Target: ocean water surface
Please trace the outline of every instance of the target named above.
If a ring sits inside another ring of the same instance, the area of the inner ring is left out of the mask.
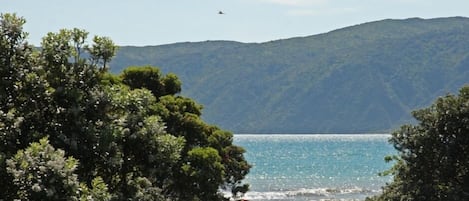
[[[372,196],[380,192],[382,186],[387,182],[391,181],[391,177],[382,177],[377,174],[390,168],[392,164],[385,163],[383,158],[387,155],[395,154],[395,149],[387,142],[390,135],[378,134],[355,134],[345,135],[341,134],[287,135],[267,135],[239,134],[234,136],[234,142],[246,149],[246,158],[253,166],[245,181],[251,185],[250,191],[243,198],[251,201],[284,200],[292,201],[363,200],[368,196]]]

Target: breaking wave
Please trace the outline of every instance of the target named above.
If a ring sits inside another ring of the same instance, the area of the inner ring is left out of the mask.
[[[366,197],[374,195],[380,191],[357,188],[337,189],[323,188],[313,189],[309,189],[301,188],[303,189],[292,190],[261,192],[251,191],[247,192],[241,199],[252,201],[260,201],[275,200],[279,201],[284,200],[296,200],[319,201],[355,201],[362,200]],[[226,195],[229,196],[228,192]]]

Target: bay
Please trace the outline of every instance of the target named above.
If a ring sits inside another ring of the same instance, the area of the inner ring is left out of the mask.
[[[353,200],[364,200],[367,196],[371,196],[380,192],[383,185],[387,182],[391,181],[391,177],[384,177],[377,175],[390,168],[392,164],[385,163],[384,156],[395,154],[395,150],[388,142],[389,134],[314,134],[308,135],[286,134],[279,135],[237,134],[234,138],[234,143],[246,149],[245,157],[253,166],[245,181],[251,185],[250,191],[243,198],[247,200],[265,201],[272,200],[284,201],[291,200],[298,201]]]

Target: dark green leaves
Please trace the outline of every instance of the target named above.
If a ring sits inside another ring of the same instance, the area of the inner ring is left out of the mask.
[[[174,95],[180,92],[181,88],[181,83],[177,76],[171,73],[163,77],[159,69],[154,67],[149,66],[145,66],[137,67],[135,66],[127,68],[122,72],[121,77],[123,83],[129,86],[133,89],[138,88],[145,88],[151,91],[155,97],[159,98],[159,97],[167,95]]]
[[[389,157],[385,159],[388,161],[393,160],[397,162],[390,171],[386,172],[394,175],[394,181],[385,187],[382,195],[374,198],[374,200],[419,200],[426,201],[439,200],[456,201],[469,199],[469,123],[469,97],[468,95],[469,85],[461,89],[458,96],[453,95],[449,95],[437,99],[434,104],[427,108],[413,112],[414,117],[419,121],[419,125],[405,125],[392,134],[390,141],[396,148],[399,152],[399,156]]]
[[[102,71],[104,72],[108,70],[108,64],[111,60],[111,58],[115,56],[116,53],[118,48],[113,42],[110,38],[106,37],[95,36],[93,39],[93,43],[94,42],[92,46],[88,48],[92,61],[93,64],[97,64],[102,65]]]

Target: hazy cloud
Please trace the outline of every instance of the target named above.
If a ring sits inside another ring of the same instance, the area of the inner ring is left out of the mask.
[[[357,12],[360,10],[358,8],[354,8],[350,7],[351,8],[341,8],[313,9],[291,9],[287,11],[287,15],[292,16],[312,16],[331,15],[337,15],[353,13]]]
[[[357,8],[348,7],[347,5],[341,5],[344,7],[338,7],[334,4],[332,0],[257,0],[262,2],[267,3],[285,6],[284,14],[290,16],[316,16],[335,15],[339,14],[339,15],[352,13],[357,12]],[[412,0],[406,0],[409,1],[414,1]]]
[[[327,2],[327,0],[262,0],[260,1],[266,2],[283,5],[294,6],[308,6],[322,4]]]
[[[315,10],[305,9],[294,9],[287,11],[287,15],[294,16],[315,16],[319,14],[320,13],[313,11]]]

